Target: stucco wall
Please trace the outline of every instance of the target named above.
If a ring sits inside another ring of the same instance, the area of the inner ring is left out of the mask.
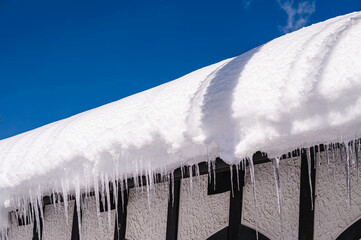
[[[333,160],[330,165],[327,165],[323,154],[321,154],[321,165],[317,167],[316,173],[317,177],[316,184],[316,192],[317,196],[315,199],[315,205],[316,209],[315,214],[315,239],[335,239],[344,230],[356,220],[360,218],[361,214],[361,179],[357,182],[356,169],[356,165],[351,166],[351,205],[349,205],[347,198],[345,163],[339,160],[335,165]],[[335,175],[333,170],[335,166]]]
[[[48,239],[69,240],[71,237],[71,233],[73,217],[74,205],[74,201],[69,201],[68,206],[68,225],[66,222],[64,207],[64,203],[57,203],[55,209],[53,205],[49,205],[45,206],[44,213],[44,222],[43,235],[43,239]]]
[[[163,183],[155,184],[149,193],[150,198],[148,203],[147,191],[146,187],[130,190],[127,211],[127,223],[126,238],[132,240],[141,240],[146,239],[153,240],[165,239],[166,234],[167,214],[168,207],[169,187],[168,183]]]
[[[82,235],[82,239],[86,240],[91,239],[98,240],[109,239],[113,239],[114,237],[115,210],[111,210],[110,213],[111,218],[110,221],[110,226],[108,219],[108,212],[100,212],[100,217],[98,220],[97,214],[95,197],[93,197],[88,199],[88,204],[84,204],[82,211],[82,229],[81,231]]]
[[[213,195],[207,195],[208,175],[203,175],[198,178],[194,176],[191,190],[189,178],[181,181],[180,207],[179,218],[178,239],[183,240],[203,240],[224,228],[228,226],[229,206],[229,200],[230,194],[229,192]]]
[[[242,214],[242,224],[256,229],[256,220],[260,232],[271,239],[285,239],[289,240],[298,238],[299,204],[300,165],[300,158],[291,158],[291,159],[280,160],[280,177],[282,196],[282,218],[283,216],[282,227],[283,231],[281,233],[280,220],[278,213],[278,203],[276,191],[276,187],[274,177],[274,171],[272,163],[268,163],[257,165],[255,167],[255,175],[258,217],[256,218],[254,203],[253,193],[249,169],[247,171],[243,197],[244,198]]]
[[[14,213],[11,213],[11,224],[8,232],[9,240],[31,240],[33,235],[33,224],[26,225],[22,226],[18,226],[18,223],[15,217]]]

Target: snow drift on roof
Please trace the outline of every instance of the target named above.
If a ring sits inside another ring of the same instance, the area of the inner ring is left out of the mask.
[[[115,178],[123,178],[157,172],[169,172],[180,166],[209,160],[219,156],[230,164],[234,164],[257,151],[264,151],[273,157],[297,148],[334,141],[343,141],[361,136],[361,13],[357,12],[331,19],[283,36],[241,55],[198,70],[178,79],[146,91],[13,137],[0,141],[0,208],[4,218],[18,197],[47,194],[56,189],[66,194],[78,188],[92,188],[99,176],[106,174]]]

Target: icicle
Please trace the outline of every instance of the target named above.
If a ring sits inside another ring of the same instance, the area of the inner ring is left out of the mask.
[[[233,183],[233,165],[230,165],[230,176],[231,190],[232,198],[234,198],[234,194]]]
[[[99,184],[98,179],[95,175],[93,179],[94,183],[94,192],[96,203],[96,209],[98,221],[98,226],[100,229],[101,224],[100,213],[100,207],[99,190]]]
[[[37,235],[38,233],[38,238],[41,239],[41,233],[40,235],[41,227],[39,213],[39,207],[37,203],[37,202],[36,198],[34,204],[33,209],[36,223]]]
[[[183,180],[184,176],[184,166],[181,166],[180,170],[181,168],[181,177]]]
[[[208,179],[209,177],[208,181],[211,182],[211,161],[209,160],[208,151],[208,146],[207,149],[207,159],[208,173]]]
[[[197,164],[199,163],[195,164],[196,176],[197,180],[199,184],[200,189],[201,188],[200,173],[199,164]]]
[[[81,202],[80,196],[81,198],[80,189],[79,177],[77,176],[75,180],[75,196],[76,208],[78,220],[79,238],[79,240],[83,239],[82,238],[81,232],[81,205],[80,200]]]
[[[356,162],[355,159],[354,143],[354,141],[351,141],[349,147],[350,158],[352,166],[354,166]]]
[[[143,172],[140,176],[141,192],[142,191],[143,193],[143,188],[144,184],[143,179]]]
[[[146,177],[146,181],[147,197],[148,205],[148,209],[150,209],[150,175],[149,177],[150,173],[148,172]]]
[[[115,212],[118,213],[118,187],[117,183],[116,176],[113,175],[112,182],[113,188],[113,192],[115,207]]]
[[[124,177],[125,188],[125,192],[126,190],[128,193],[128,188],[129,190],[128,185],[128,177],[126,174]]]
[[[106,190],[107,203],[108,207],[107,211],[108,215],[108,225],[110,231],[111,229],[111,203],[110,194],[109,183],[110,185],[109,181],[108,176],[109,175],[105,174],[105,178]]]
[[[245,161],[247,160],[243,159],[242,163],[243,162],[244,177],[244,182],[246,182],[247,174],[247,165]]]
[[[325,157],[327,166],[327,168],[330,162],[329,157],[329,145],[325,144],[324,145]]]
[[[333,186],[335,186],[335,171],[337,160],[336,158],[335,147],[333,143],[331,145],[332,151],[333,167]]]
[[[314,158],[314,168],[315,170],[318,164],[317,159],[317,154],[315,146],[316,147],[315,145],[312,149],[312,151]]]
[[[252,184],[253,194],[254,201],[255,213],[256,216],[255,217],[256,225],[255,223],[256,231],[256,239],[258,240],[258,210],[257,206],[256,189],[255,182],[254,169],[253,160],[249,158],[248,160],[250,169],[251,180]]]
[[[358,147],[359,143],[357,139],[355,142],[354,148],[355,148],[356,167],[356,169],[357,183],[359,180],[359,156],[358,158],[359,145]]]
[[[311,173],[311,155],[309,147],[307,150],[307,157],[308,169],[309,185],[310,189],[311,203],[311,210],[313,210],[313,190],[312,186]]]
[[[237,183],[237,187],[238,191],[240,191],[240,187],[239,176],[239,164],[240,163],[236,164],[236,169]]]
[[[171,177],[171,195],[172,203],[172,207],[174,207],[174,171],[172,171],[171,174],[170,179]]]
[[[272,159],[272,161],[274,169],[274,175],[276,188],[278,204],[278,212],[280,223],[280,230],[281,234],[283,231],[283,227],[282,208],[282,195],[280,182],[279,165],[279,158],[274,158],[276,159]]]
[[[125,205],[124,207],[125,203],[124,195],[125,193],[124,184],[124,180],[120,180],[121,195],[122,211],[123,212],[125,212]]]
[[[320,166],[321,164],[320,158],[320,154],[321,150],[320,145],[318,145],[318,151],[315,151],[317,162],[317,166]]]
[[[68,215],[68,184],[65,184],[64,181],[66,181],[62,179],[61,183],[62,187],[63,196],[64,210],[66,221],[67,226],[69,224]]]
[[[103,206],[104,212],[105,210],[106,205],[105,196],[105,185],[104,178],[104,174],[101,174],[100,182],[101,184],[101,190],[100,192],[101,202]]]
[[[56,201],[55,190],[53,187],[52,192],[52,197],[53,201],[52,199],[54,208],[55,212],[56,210]]]
[[[187,169],[189,169],[190,183],[190,192],[192,196],[193,190],[193,183],[192,185],[193,179],[193,171],[192,166],[188,166],[190,167]]]
[[[346,157],[345,161],[346,179],[347,196],[349,204],[350,206],[351,204],[351,193],[350,176],[350,160],[348,148],[348,144],[347,146],[346,143],[343,143],[343,147],[345,152]]]
[[[214,190],[216,190],[216,160],[214,160],[213,163],[213,181],[214,179],[213,184]]]
[[[41,224],[39,220],[39,222],[37,222],[39,226],[39,230],[42,223],[42,226],[44,226],[44,216],[43,209],[42,194],[40,186],[38,187],[37,200],[37,205],[39,210],[40,216]],[[41,237],[39,234],[39,240]],[[39,233],[40,234],[40,230]]]

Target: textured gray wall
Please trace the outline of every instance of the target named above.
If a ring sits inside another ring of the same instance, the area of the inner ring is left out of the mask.
[[[44,218],[43,239],[69,240],[71,237],[72,223],[73,219],[74,203],[76,201],[69,201],[68,210],[68,225],[66,222],[64,207],[64,203],[57,203],[55,207],[53,205],[49,205],[45,206],[44,214]]]
[[[110,213],[111,218],[109,223],[108,218],[108,212],[100,212],[100,218],[98,218],[97,213],[95,197],[93,197],[88,199],[88,204],[84,204],[82,212],[82,229],[81,231],[83,240],[94,239],[94,240],[113,239],[114,237],[115,210],[111,210]]]
[[[258,217],[256,217],[252,186],[249,169],[247,171],[243,197],[244,199],[242,215],[242,224],[256,229],[256,220],[260,232],[271,239],[285,239],[289,240],[294,239],[298,239],[299,203],[300,166],[300,158],[293,158],[280,161],[280,177],[282,196],[282,215],[283,219],[282,224],[282,233],[280,226],[280,219],[278,213],[278,203],[276,191],[276,187],[274,177],[274,171],[272,163],[268,163],[257,165],[255,167],[255,177],[256,191],[257,209]]]
[[[203,240],[224,228],[228,226],[229,206],[229,200],[230,194],[229,192],[213,195],[207,195],[208,177],[207,175],[203,175],[198,178],[194,176],[192,183],[192,190],[191,188],[189,179],[183,179],[181,183],[180,206],[179,219],[178,240]]]
[[[19,227],[18,224],[17,220],[16,220],[14,215],[12,212],[11,216],[11,220],[12,220],[8,234],[9,234],[9,239],[12,240],[31,240],[33,235],[33,224],[22,226]]]
[[[315,239],[334,239],[346,229],[350,225],[361,217],[361,180],[357,180],[356,171],[356,166],[355,164],[351,166],[351,205],[349,205],[347,198],[345,163],[338,160],[338,164],[334,164],[331,160],[331,164],[327,165],[322,153],[321,158],[321,165],[317,167],[316,194],[317,194],[315,206],[316,207],[315,216]],[[335,175],[333,170],[335,166]]]
[[[147,191],[146,187],[130,190],[128,205],[126,238],[132,240],[142,240],[140,239],[156,240],[165,239],[166,233],[167,216],[169,192],[169,187],[168,182],[154,185],[153,188],[149,192],[150,199],[148,203]]]

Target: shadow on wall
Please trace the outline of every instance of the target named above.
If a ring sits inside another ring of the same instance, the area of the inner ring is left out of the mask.
[[[339,235],[336,239],[336,240],[353,239],[361,239],[361,218],[358,219],[358,220],[353,223]]]
[[[233,92],[241,78],[242,73],[249,60],[263,47],[260,46],[245,53],[233,59],[229,62],[218,69],[214,76],[210,81],[205,94],[202,109],[202,120],[201,118],[202,125],[201,127],[204,131],[206,135],[206,139],[205,143],[208,144],[213,141],[224,151],[220,153],[220,157],[227,162],[228,162],[234,158],[234,152],[236,144],[239,142],[240,130],[235,123],[235,119],[232,117],[233,113],[232,107],[233,99]]]

